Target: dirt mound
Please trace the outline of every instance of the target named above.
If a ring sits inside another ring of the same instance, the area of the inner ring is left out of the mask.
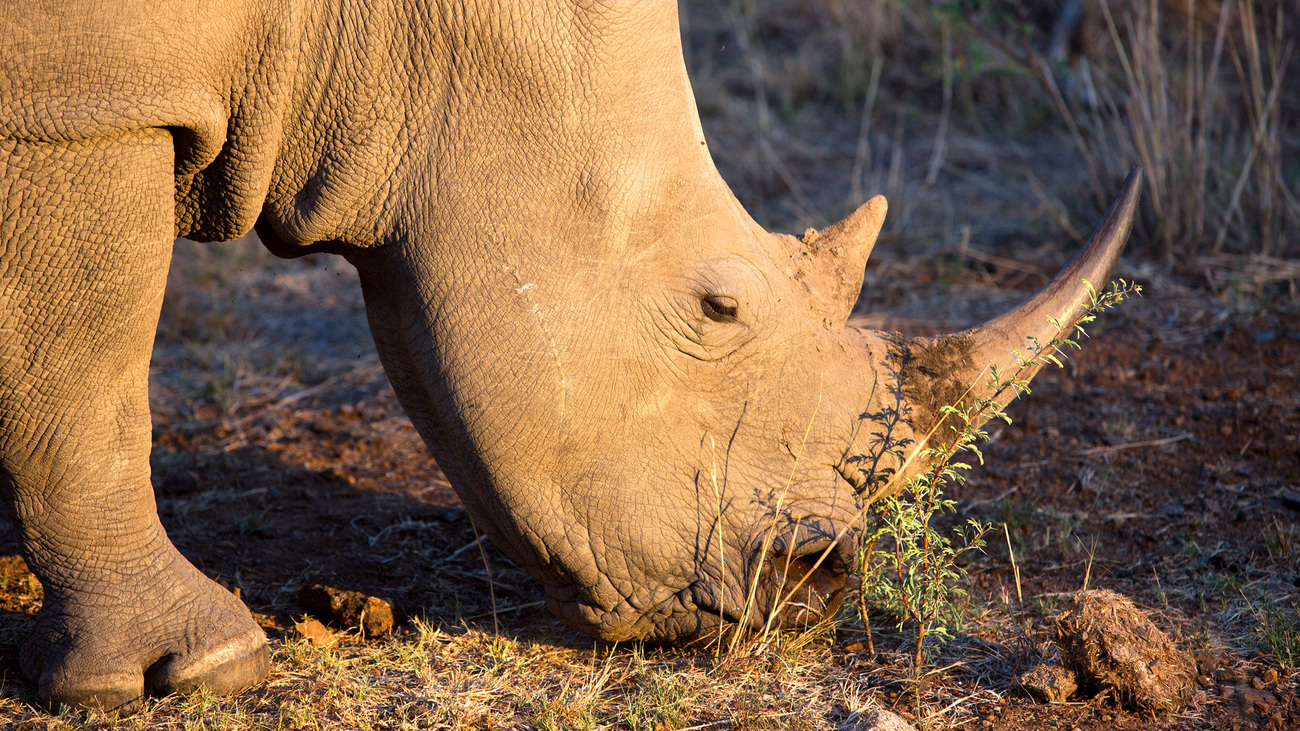
[[[1112,692],[1122,705],[1137,710],[1174,711],[1190,702],[1195,687],[1196,665],[1189,653],[1178,650],[1169,639],[1146,615],[1124,596],[1108,590],[1079,591],[1067,599],[1065,612],[1056,620],[1056,640],[1062,649],[1064,664],[1074,670],[1083,686],[1102,692]]]

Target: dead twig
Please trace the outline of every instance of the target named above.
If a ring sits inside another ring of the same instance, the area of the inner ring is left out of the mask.
[[[1191,433],[1186,433],[1175,436],[1159,439],[1149,440],[1096,447],[1084,450],[1078,453],[1082,456],[1089,456],[1133,449],[1168,445],[1191,438]]]

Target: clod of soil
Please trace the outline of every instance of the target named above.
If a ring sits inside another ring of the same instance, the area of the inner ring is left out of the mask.
[[[1025,672],[1017,680],[1015,684],[1040,703],[1063,703],[1079,688],[1074,672],[1055,662],[1042,662]]]
[[[324,648],[334,647],[338,642],[338,636],[318,620],[313,618],[308,618],[303,621],[294,624],[294,634],[297,638],[304,639],[316,646]]]
[[[1090,590],[1075,593],[1066,600],[1064,613],[1056,619],[1056,640],[1063,652],[1064,664],[1075,671],[1085,687],[1111,692],[1122,705],[1135,710],[1174,711],[1191,701],[1196,679],[1196,666],[1190,654],[1177,649],[1169,639],[1146,615],[1124,596],[1108,590]]]
[[[1234,685],[1246,682],[1246,676],[1232,668],[1227,668],[1213,674],[1216,681],[1225,685]]]
[[[343,590],[319,584],[305,586],[299,593],[299,602],[307,610],[347,628],[360,627],[366,637],[377,637],[391,634],[394,624],[393,611],[388,601],[359,592]]]
[[[1263,716],[1267,716],[1278,702],[1277,697],[1269,691],[1244,686],[1233,687],[1224,687],[1224,697],[1235,697],[1242,709]]]
[[[1228,660],[1223,653],[1210,650],[1202,650],[1195,653],[1193,656],[1196,663],[1197,671],[1201,675],[1210,676],[1223,665]]]

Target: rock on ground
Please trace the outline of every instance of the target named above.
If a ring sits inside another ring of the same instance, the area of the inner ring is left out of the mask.
[[[1064,703],[1079,687],[1074,672],[1055,662],[1042,662],[1021,675],[1017,680],[1017,684],[1039,703]]]
[[[1067,598],[1063,613],[1056,620],[1056,641],[1062,649],[1064,664],[1074,670],[1084,685],[1113,693],[1122,705],[1136,710],[1174,711],[1190,702],[1195,687],[1196,665],[1189,653],[1178,650],[1169,639],[1146,615],[1124,596],[1107,590],[1080,591]]]
[[[877,709],[866,713],[861,716],[859,722],[853,726],[854,731],[914,731],[916,727],[897,714],[887,710]]]

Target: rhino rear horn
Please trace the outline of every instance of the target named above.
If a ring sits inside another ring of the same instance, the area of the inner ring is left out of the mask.
[[[809,228],[800,240],[802,247],[812,258],[817,295],[828,312],[828,321],[841,326],[848,318],[861,290],[866,264],[880,232],[888,207],[885,197],[877,195],[842,220],[820,231]]]

